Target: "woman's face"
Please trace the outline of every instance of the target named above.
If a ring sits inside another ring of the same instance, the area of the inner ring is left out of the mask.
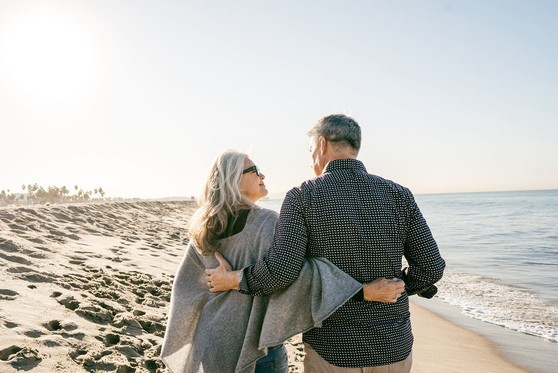
[[[256,168],[254,163],[251,159],[247,157],[244,162],[244,169],[245,173],[241,176],[240,183],[240,191],[243,196],[253,202],[255,202],[260,199],[266,196],[268,192],[264,183],[265,176]]]

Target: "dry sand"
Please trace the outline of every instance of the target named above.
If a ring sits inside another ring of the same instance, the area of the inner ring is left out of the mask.
[[[180,260],[185,244],[186,223],[195,206],[189,201],[171,202],[142,201],[0,208],[0,373],[23,371],[46,372],[168,372],[158,358],[168,310],[172,278]],[[416,338],[413,373],[457,372],[523,372],[505,361],[485,339],[458,327],[419,307],[412,306],[412,318]],[[300,335],[287,342],[291,372],[302,372],[303,350]]]

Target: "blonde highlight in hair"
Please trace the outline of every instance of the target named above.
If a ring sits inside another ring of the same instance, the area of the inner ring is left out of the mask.
[[[205,255],[213,253],[219,249],[220,238],[227,231],[229,216],[234,215],[238,209],[256,206],[242,197],[239,186],[245,159],[249,156],[236,150],[226,150],[217,157],[210,169],[201,195],[198,199],[199,208],[192,217],[189,224],[189,236],[201,253]]]

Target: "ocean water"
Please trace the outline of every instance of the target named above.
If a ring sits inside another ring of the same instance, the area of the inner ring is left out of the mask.
[[[457,307],[469,317],[558,343],[558,190],[546,191],[535,191],[417,195],[416,200],[432,231],[447,265],[444,278],[440,281],[438,299]]]
[[[558,342],[558,190],[534,191],[417,195],[417,202],[433,233],[447,266],[443,279],[438,283],[439,291],[437,298],[460,311],[468,317],[553,342]],[[279,211],[282,200],[263,200],[260,205]]]

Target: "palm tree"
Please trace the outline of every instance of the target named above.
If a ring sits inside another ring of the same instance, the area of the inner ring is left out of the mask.
[[[16,198],[17,197],[13,194],[11,194],[9,189],[7,189],[7,193],[6,200],[9,202],[15,202]]]
[[[63,197],[64,200],[68,199],[67,198],[68,193],[69,195],[69,191],[66,186],[63,186],[61,189],[61,193]]]

